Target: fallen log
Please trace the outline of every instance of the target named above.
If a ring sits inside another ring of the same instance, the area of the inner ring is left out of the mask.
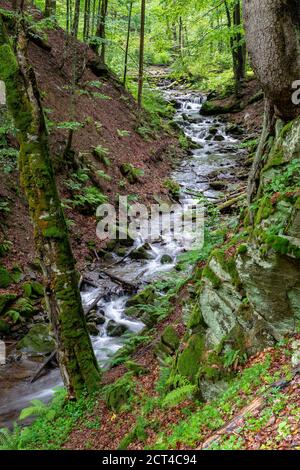
[[[125,291],[131,292],[135,292],[138,290],[138,286],[117,276],[113,274],[108,271],[104,271],[103,274],[104,276],[108,276],[112,281],[118,284],[122,285]]]
[[[34,375],[30,381],[30,383],[34,383],[39,377],[44,368],[46,368],[51,361],[55,358],[57,352],[55,349],[46,359],[38,369],[36,373]]]
[[[222,203],[217,206],[217,209],[221,212],[233,206],[242,200],[246,198],[246,193],[245,193],[240,194],[240,195],[228,200],[227,201]]]
[[[85,308],[84,307],[84,312],[85,316],[87,316],[89,312],[95,308],[103,296],[103,294],[102,289],[101,291],[95,298],[92,303]]]

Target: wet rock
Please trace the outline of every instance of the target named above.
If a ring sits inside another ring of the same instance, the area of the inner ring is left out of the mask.
[[[105,319],[104,315],[100,314],[101,313],[97,314],[97,313],[94,309],[87,314],[86,319],[87,322],[95,323],[96,325],[100,325],[105,323]]]
[[[87,329],[89,334],[93,336],[97,336],[99,335],[99,331],[97,327],[96,322],[88,321],[87,324]]]
[[[107,332],[108,336],[114,337],[115,336],[122,336],[128,329],[125,325],[116,323],[114,320],[110,320],[107,325]]]
[[[225,137],[223,135],[219,134],[217,135],[215,135],[214,139],[215,141],[219,141],[220,142],[225,140]]]
[[[55,348],[55,342],[54,338],[50,334],[49,325],[43,324],[39,324],[33,326],[24,338],[21,339],[17,344],[17,349],[27,353],[35,354],[39,354],[43,355],[51,353]]]
[[[228,124],[226,127],[226,131],[227,133],[235,136],[239,136],[244,134],[244,132],[242,128],[236,124]]]
[[[211,126],[208,131],[210,135],[214,136],[216,135],[218,131],[218,127],[214,126]]]
[[[160,259],[160,263],[163,264],[169,264],[173,263],[173,259],[170,255],[166,254],[164,254]]]
[[[151,247],[149,243],[146,243],[144,244],[138,248],[132,251],[129,256],[132,260],[146,260],[151,259],[153,258],[153,254],[151,252]]]
[[[223,190],[227,188],[228,184],[226,181],[222,180],[218,180],[210,182],[210,187],[215,190]]]

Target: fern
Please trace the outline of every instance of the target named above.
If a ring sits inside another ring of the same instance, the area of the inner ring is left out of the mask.
[[[40,400],[36,399],[35,399],[31,401],[32,405],[32,406],[23,409],[20,414],[19,419],[19,420],[23,420],[28,418],[32,416],[36,416],[36,417],[44,415],[47,411],[48,410],[47,405]]]
[[[187,384],[183,386],[172,391],[168,393],[162,402],[162,406],[171,408],[176,406],[184,401],[188,398],[191,398],[194,393],[196,389],[196,386],[191,384]]]
[[[111,179],[111,176],[110,176],[102,170],[97,170],[96,172],[99,177],[107,181],[111,181],[112,177]]]

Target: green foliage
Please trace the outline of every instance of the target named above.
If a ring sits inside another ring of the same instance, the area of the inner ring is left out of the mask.
[[[119,137],[129,137],[130,135],[130,131],[117,129],[117,133]]]
[[[165,397],[162,402],[162,406],[167,408],[171,408],[176,406],[180,403],[181,403],[187,399],[191,399],[196,389],[195,385],[189,384],[187,384],[175,389],[168,393]]]
[[[0,245],[0,257],[2,257],[6,255],[10,250],[13,244],[9,241],[8,240],[4,240]]]
[[[97,170],[96,172],[97,176],[107,181],[111,181],[112,178],[107,173],[102,170]]]
[[[66,394],[65,390],[60,389],[55,391],[54,397],[50,404],[45,406],[38,400],[34,400],[32,406],[22,411],[21,415],[25,420],[25,415],[31,416],[34,415],[38,418],[29,426],[22,428],[15,424],[13,432],[3,428],[0,432],[0,450],[25,450],[36,449],[51,450],[60,448],[78,421],[84,417],[85,413],[92,410],[96,403],[97,398],[95,396],[87,397],[84,393],[79,400],[75,401],[66,400]]]
[[[6,200],[3,198],[1,198],[0,201],[0,212],[2,215],[6,215],[10,213],[11,211],[10,207],[10,203]]]
[[[83,127],[84,125],[84,124],[77,121],[64,121],[66,122],[62,122],[55,125],[59,129],[76,131]]]
[[[123,176],[127,179],[130,184],[134,184],[140,180],[138,179],[144,175],[144,170],[140,168],[138,168],[134,166],[130,163],[125,163],[121,165],[120,170]]]
[[[166,179],[163,184],[163,185],[168,191],[171,196],[172,196],[176,199],[178,199],[180,192],[180,185],[175,181],[171,179]]]
[[[102,193],[98,188],[94,187],[87,187],[82,189],[80,194],[75,194],[73,204],[86,212],[90,213],[94,211],[98,206],[106,202],[107,202],[107,196]]]
[[[20,414],[19,419],[19,420],[23,420],[30,417],[35,416],[35,417],[44,415],[48,412],[46,404],[41,401],[41,400],[36,399],[31,401],[32,406],[23,409]]]

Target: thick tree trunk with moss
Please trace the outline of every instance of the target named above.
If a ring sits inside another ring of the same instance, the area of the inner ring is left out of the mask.
[[[298,0],[244,0],[244,21],[246,33],[246,41],[254,70],[262,86],[267,98],[274,107],[276,116],[287,121],[300,115],[300,106],[292,103],[293,82],[300,79],[300,4]]]
[[[295,105],[292,100],[294,89],[292,84],[300,78],[300,4],[297,0],[244,0],[244,22],[246,34],[246,41],[253,67],[265,93],[265,114],[263,130],[261,139],[250,175],[248,187],[248,200],[250,205],[257,195],[261,169],[264,163],[264,159],[270,137],[274,137],[276,119],[279,118],[287,122],[300,114],[300,105]]]
[[[45,295],[51,321],[57,342],[59,364],[64,383],[70,397],[78,397],[85,387],[90,391],[96,390],[99,385],[100,376],[98,366],[87,330],[78,285],[78,277],[68,237],[67,228],[57,190],[49,152],[47,131],[34,71],[29,64],[27,56],[27,41],[22,24],[17,26],[17,43],[15,52],[5,28],[2,15],[0,15],[0,78],[5,82],[8,108],[13,117],[20,146],[19,164],[22,184],[28,201],[31,217],[33,222],[36,248],[43,271],[45,284]]]

